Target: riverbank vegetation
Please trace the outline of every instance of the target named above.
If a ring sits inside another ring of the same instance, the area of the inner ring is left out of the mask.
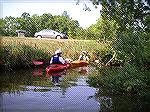
[[[24,29],[30,32],[28,36],[32,37],[35,32],[40,30],[44,28],[51,28],[54,30],[64,32],[65,30],[70,39],[66,40],[53,40],[41,39],[41,40],[29,38],[4,38],[6,37],[1,38],[1,62],[7,69],[15,67],[21,64],[27,66],[31,66],[31,59],[42,59],[49,60],[49,59],[57,48],[62,48],[63,52],[64,58],[70,58],[74,60],[78,57],[81,51],[84,50],[88,51],[91,57],[91,61],[98,60],[101,62],[96,65],[100,73],[96,76],[90,76],[88,82],[92,85],[105,87],[110,90],[114,93],[118,92],[125,93],[135,93],[141,95],[150,95],[149,91],[150,89],[150,47],[150,4],[148,0],[142,1],[143,0],[135,1],[131,0],[123,1],[117,1],[119,0],[111,1],[98,1],[92,0],[94,5],[102,4],[101,17],[97,21],[97,23],[90,26],[89,28],[85,29],[80,28],[78,22],[70,19],[67,15],[57,16],[53,16],[49,14],[44,14],[41,16],[35,15],[31,16],[27,13],[25,13],[19,18],[8,17],[0,21],[1,34],[4,36],[15,36],[15,30],[19,28],[20,29]],[[65,23],[67,25],[65,28]]]
[[[100,58],[96,56],[98,51],[99,55],[105,55],[107,51],[109,51],[110,50],[109,45],[111,43],[99,43],[98,41],[94,40],[73,40],[69,39],[67,40],[45,39],[27,38],[19,38],[13,37],[15,38],[9,37],[1,37],[1,45],[0,54],[1,60],[0,58],[1,64],[6,70],[14,69],[16,68],[25,66],[30,67],[32,64],[32,60],[42,60],[46,62],[47,62],[51,59],[50,58],[54,53],[57,48],[61,48],[63,52],[63,55],[64,59],[69,58],[73,60],[76,60],[80,54],[82,50],[84,50],[88,51],[91,59],[91,61],[93,61],[98,58]]]
[[[126,93],[133,94],[135,93],[139,95],[150,95],[150,74],[150,48],[149,50],[150,42],[150,29],[149,31],[150,20],[149,16],[150,12],[150,4],[148,1],[144,2],[142,0],[138,1],[121,1],[115,0],[115,2],[113,1],[102,1],[96,2],[93,0],[94,5],[102,4],[101,19],[104,21],[113,21],[116,26],[114,31],[116,36],[114,37],[116,38],[107,38],[112,41],[112,45],[111,48],[115,55],[109,62],[108,67],[99,66],[98,68],[100,72],[99,76],[90,77],[88,82],[92,85],[98,86],[106,88],[111,93]],[[113,63],[117,61],[118,62],[119,60],[119,64],[115,64]],[[110,35],[112,34],[114,36],[113,32]],[[106,36],[105,33],[104,36]],[[109,28],[108,31],[109,33]]]

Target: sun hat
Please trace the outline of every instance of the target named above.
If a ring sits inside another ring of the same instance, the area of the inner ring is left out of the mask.
[[[61,49],[59,49],[55,51],[55,54],[59,54],[62,53]]]
[[[82,53],[86,53],[86,51],[82,51]]]

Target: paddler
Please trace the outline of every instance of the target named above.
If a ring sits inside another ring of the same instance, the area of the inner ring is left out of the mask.
[[[82,51],[80,55],[78,60],[79,60],[82,61],[80,60],[89,61],[89,57],[88,52],[84,51]]]
[[[51,57],[50,64],[65,64],[65,60],[61,57],[62,52],[61,49],[57,49],[55,52],[55,54]]]

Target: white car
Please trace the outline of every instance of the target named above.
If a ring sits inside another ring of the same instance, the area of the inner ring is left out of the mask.
[[[60,33],[50,29],[46,29],[42,30],[40,32],[36,32],[34,36],[34,37],[39,38],[45,38],[58,39],[68,39],[66,35],[62,33]]]

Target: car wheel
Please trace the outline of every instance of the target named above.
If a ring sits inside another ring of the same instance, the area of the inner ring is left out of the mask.
[[[39,39],[43,37],[40,35],[37,36],[38,40]]]
[[[63,38],[59,35],[55,37],[57,38],[55,39],[61,39]]]
[[[68,37],[64,37],[64,39],[68,39]]]

